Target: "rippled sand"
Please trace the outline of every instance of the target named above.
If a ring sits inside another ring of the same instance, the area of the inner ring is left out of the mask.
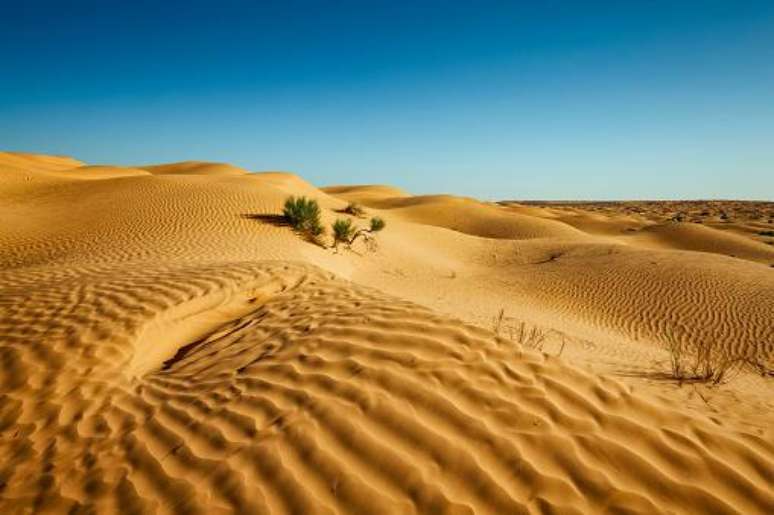
[[[0,512],[317,513],[601,513],[770,513],[774,503],[774,379],[743,370],[723,386],[682,385],[662,379],[669,359],[664,346],[676,339],[694,347],[710,342],[726,356],[750,356],[771,366],[774,354],[774,249],[765,235],[771,204],[700,207],[706,222],[691,222],[688,208],[660,205],[496,205],[450,196],[415,197],[391,187],[340,187],[320,189],[287,172],[250,174],[230,165],[199,163],[131,167],[87,166],[68,158],[0,153],[0,456]],[[377,250],[333,253],[255,215],[276,214],[290,194],[318,198],[328,222],[352,199],[388,221]],[[539,349],[524,348],[516,336],[523,323],[546,335]],[[684,210],[683,223],[670,220]]]

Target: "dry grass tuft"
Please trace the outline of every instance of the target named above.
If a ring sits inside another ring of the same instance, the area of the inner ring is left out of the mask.
[[[492,331],[499,336],[503,334],[507,330],[509,340],[522,346],[539,352],[543,352],[545,343],[548,333],[535,326],[529,326],[523,321],[513,326],[507,326],[504,324],[505,320],[505,311],[502,307],[493,320]],[[563,342],[561,351],[565,347]]]
[[[365,217],[365,209],[359,204],[353,202],[348,204],[347,207],[340,211],[343,213],[360,218]]]
[[[669,361],[670,365],[669,377],[679,383],[700,383],[718,385],[728,382],[734,377],[745,370],[749,370],[764,376],[774,376],[774,371],[757,358],[744,355],[728,356],[720,352],[713,342],[697,345],[693,349],[689,349],[687,344],[683,342],[673,335],[670,335],[667,348],[670,357]]]

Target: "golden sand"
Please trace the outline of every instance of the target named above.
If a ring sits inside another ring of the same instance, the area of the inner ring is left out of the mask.
[[[452,196],[415,196],[388,186],[318,188],[287,172],[248,174],[235,166],[198,162],[136,167],[88,166],[69,158],[0,152],[0,513],[48,512],[277,513],[770,513],[774,507],[774,379],[743,368],[721,387],[668,381],[669,344],[710,345],[725,357],[745,356],[771,369],[774,359],[774,249],[772,203],[491,204]],[[327,226],[351,200],[387,221],[377,250],[332,251],[307,242],[287,228],[263,221],[254,215],[277,214],[289,194],[317,198]],[[517,341],[524,326],[542,332],[543,342],[531,349]]]

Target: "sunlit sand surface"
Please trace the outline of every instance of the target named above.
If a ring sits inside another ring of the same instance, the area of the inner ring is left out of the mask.
[[[415,196],[390,186],[315,187],[293,173],[249,173],[231,165],[195,162],[135,167],[89,166],[69,158],[0,152],[0,512],[321,513],[771,513],[774,508],[774,314],[774,204],[733,202],[667,203],[486,203],[454,196]],[[388,222],[375,248],[336,252],[307,242],[288,228],[255,216],[279,214],[288,195],[304,195],[318,200],[327,226],[350,201]],[[736,367],[721,385],[670,380],[670,347],[677,341],[691,350],[710,344],[719,357],[744,358],[762,367]]]

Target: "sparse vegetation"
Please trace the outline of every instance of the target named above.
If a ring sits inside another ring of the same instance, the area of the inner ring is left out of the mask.
[[[509,333],[510,339],[517,342],[524,347],[526,347],[537,351],[542,352],[544,347],[545,341],[547,336],[545,332],[534,326],[528,328],[525,322],[521,322],[519,325],[511,329]],[[563,351],[564,344],[562,344],[562,349]]]
[[[670,370],[669,377],[680,383],[702,383],[714,385],[719,385],[731,379],[731,374],[738,373],[746,368],[762,375],[772,375],[772,371],[756,358],[749,356],[729,356],[723,353],[712,343],[698,345],[693,349],[689,349],[686,343],[673,335],[669,338],[668,347],[670,358]]]
[[[334,241],[334,247],[341,243],[350,244],[350,241],[353,237],[356,230],[351,219],[337,219],[332,225]]]
[[[762,236],[767,236],[774,237],[774,230],[766,230],[764,231],[760,231],[758,234]]]
[[[365,211],[363,207],[359,204],[353,202],[348,204],[347,206],[342,212],[353,216],[361,218],[365,216]]]
[[[494,318],[492,330],[495,334],[500,335],[504,319],[504,308],[501,308],[496,317]]]
[[[370,221],[370,231],[373,232],[378,232],[384,229],[385,225],[386,225],[383,219],[379,217],[373,217]]]
[[[506,330],[510,341],[517,343],[521,346],[543,353],[545,341],[547,337],[547,333],[535,326],[528,327],[526,323],[522,321],[516,326],[504,326],[505,316],[504,308],[501,308],[496,317],[494,317],[492,331],[499,336]],[[564,338],[560,351],[560,353],[564,350]]]
[[[282,216],[272,215],[283,220],[301,234],[305,236],[311,241],[325,248],[329,247],[320,238],[326,233],[321,221],[321,210],[317,201],[303,197],[289,196],[285,202]],[[370,250],[374,249],[376,244],[374,234],[384,229],[386,223],[379,217],[374,217],[370,219],[368,228],[358,228],[350,218],[338,218],[331,226],[333,237],[332,248],[338,248],[341,244],[350,249],[358,239],[363,239]],[[352,203],[344,210],[339,211],[354,214],[361,214],[365,213],[359,205]]]
[[[320,210],[319,205],[316,200],[299,197],[290,196],[286,201],[284,205],[283,214],[291,226],[297,231],[303,234],[314,241],[324,234],[324,229],[320,220]]]
[[[372,251],[376,243],[374,238],[374,234],[384,229],[385,225],[384,220],[378,217],[373,217],[370,221],[369,228],[358,228],[354,226],[351,219],[337,219],[332,225],[334,240],[333,248],[337,248],[342,244],[349,248],[353,245],[358,238],[362,238],[366,244]]]

